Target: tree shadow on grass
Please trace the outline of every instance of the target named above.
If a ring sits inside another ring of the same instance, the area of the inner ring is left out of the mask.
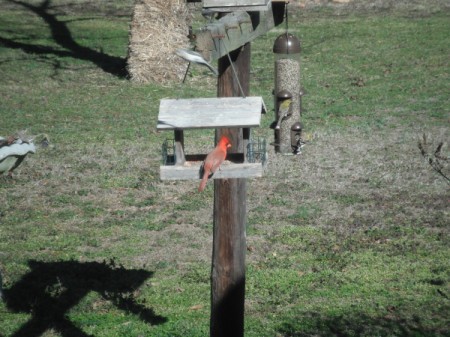
[[[49,13],[51,0],[44,0],[41,4],[36,6],[22,1],[14,0],[6,0],[10,3],[19,5],[29,10],[43,19],[51,30],[51,34],[54,41],[65,50],[61,50],[46,46],[35,44],[24,43],[1,37],[0,38],[0,43],[6,47],[14,49],[20,49],[27,53],[47,56],[48,55],[54,55],[60,57],[71,57],[77,59],[88,61],[93,63],[104,71],[120,78],[125,78],[129,76],[126,67],[126,59],[124,58],[113,56],[82,46],[75,41],[65,22],[59,21],[55,15]]]
[[[113,260],[109,263],[92,262],[82,263],[74,261],[50,262],[29,261],[31,271],[9,289],[4,291],[7,308],[14,312],[20,312],[31,313],[32,317],[12,337],[37,337],[49,329],[54,329],[64,337],[86,337],[90,336],[74,325],[68,318],[69,311],[75,306],[91,291],[97,292],[105,299],[124,311],[138,316],[142,321],[154,325],[165,323],[167,319],[157,315],[151,310],[137,303],[134,298],[133,293],[144,281],[152,276],[152,272],[141,270],[128,270],[121,266],[116,266]]]

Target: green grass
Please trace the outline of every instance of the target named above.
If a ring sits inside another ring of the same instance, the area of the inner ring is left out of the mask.
[[[327,6],[291,11],[290,30],[302,39],[302,85],[305,89],[303,123],[310,140],[299,157],[276,156],[270,148],[268,165],[263,178],[251,180],[248,184],[246,304],[245,329],[246,337],[277,336],[446,336],[450,335],[449,186],[422,158],[416,143],[425,132],[433,148],[444,141],[442,153],[448,155],[450,25],[448,7],[435,0],[430,10],[415,4],[373,10]],[[26,158],[12,180],[0,176],[0,269],[8,301],[0,303],[0,336],[15,336],[33,316],[51,322],[52,314],[62,313],[72,327],[30,330],[29,336],[63,337],[71,332],[97,336],[208,336],[210,307],[210,272],[213,198],[212,183],[202,194],[196,193],[197,181],[163,182],[159,181],[160,149],[167,134],[155,132],[160,98],[173,97],[214,97],[216,88],[191,78],[185,87],[133,84],[120,71],[126,56],[133,1],[86,2],[82,4],[54,0],[48,12],[70,31],[72,45],[62,45],[52,33],[47,20],[21,5],[6,0],[0,1],[0,135],[5,136],[26,128],[30,134],[46,133],[51,145]],[[272,141],[273,41],[284,29],[278,28],[252,42],[251,93],[263,96],[269,111],[253,134]],[[186,134],[186,145],[196,153],[212,140],[210,131],[197,131]]]

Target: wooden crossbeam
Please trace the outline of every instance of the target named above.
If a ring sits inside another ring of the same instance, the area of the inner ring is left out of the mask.
[[[267,10],[252,12],[248,12],[243,10],[232,12],[215,21],[208,24],[195,32],[196,40],[195,39],[196,50],[202,54],[206,60],[213,61],[225,56],[230,52],[237,49],[258,37],[266,33],[275,26],[283,22],[284,10],[285,3],[278,3],[274,6],[270,0],[267,6]]]

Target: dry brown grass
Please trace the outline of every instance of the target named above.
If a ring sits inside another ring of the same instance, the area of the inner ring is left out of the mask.
[[[421,157],[417,142],[423,130],[399,128],[368,133],[358,129],[349,128],[342,132],[334,133],[330,131],[317,133],[314,139],[304,147],[301,155],[293,157],[270,154],[268,166],[264,178],[253,180],[249,185],[249,211],[251,224],[261,236],[254,235],[248,240],[258,254],[250,254],[250,257],[259,259],[265,250],[274,251],[281,249],[289,251],[289,247],[281,247],[271,240],[272,234],[278,232],[280,227],[304,224],[316,228],[323,228],[343,240],[349,238],[356,233],[362,233],[376,229],[389,233],[392,226],[426,226],[445,236],[449,234],[445,224],[449,217],[447,203],[450,197],[447,183],[429,167],[428,163]],[[426,130],[437,139],[448,139],[448,129],[444,127],[437,127]],[[263,211],[270,207],[270,212]],[[448,153],[447,147],[444,153]]]

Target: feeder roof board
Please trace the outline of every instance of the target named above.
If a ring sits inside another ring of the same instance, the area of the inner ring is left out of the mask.
[[[261,113],[266,111],[262,97],[224,97],[222,98],[173,99],[161,99],[160,104],[159,113],[158,117],[157,130],[175,130],[192,129],[215,128],[242,128],[255,127],[260,125],[261,117]]]
[[[203,0],[203,8],[211,8],[218,11],[230,11],[234,10],[255,11],[268,10],[270,0]]]

